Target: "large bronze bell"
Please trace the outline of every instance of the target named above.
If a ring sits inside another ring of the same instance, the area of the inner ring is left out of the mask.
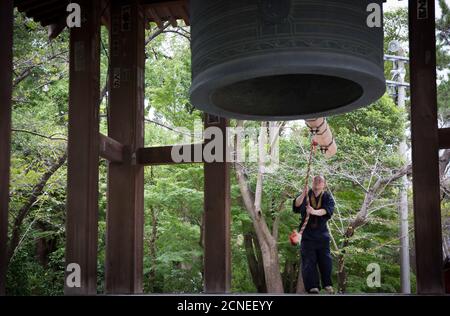
[[[383,51],[383,27],[368,27],[367,20],[371,13],[368,9],[369,4],[374,3],[382,6],[383,0],[191,0],[192,70],[191,102],[194,106],[208,113],[230,118],[253,120],[290,120],[326,116],[346,112],[368,105],[381,97],[385,91]]]

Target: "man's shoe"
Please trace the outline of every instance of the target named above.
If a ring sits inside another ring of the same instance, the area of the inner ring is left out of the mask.
[[[332,286],[326,286],[324,289],[327,295],[328,294],[334,294],[334,290]]]
[[[317,288],[313,288],[309,290],[309,293],[312,294],[319,294],[319,289]]]

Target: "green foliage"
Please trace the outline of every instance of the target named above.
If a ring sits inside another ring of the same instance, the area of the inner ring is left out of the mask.
[[[68,33],[64,32],[59,38],[49,43],[45,28],[16,12],[14,59],[15,74],[12,149],[10,227],[29,197],[32,189],[55,159],[66,149],[68,81]],[[203,191],[203,168],[201,164],[149,167],[145,168],[144,291],[150,293],[197,293],[203,291],[203,245],[202,241]],[[382,177],[390,175],[402,165],[403,161],[398,155],[398,146],[407,124],[407,114],[399,110],[387,95],[369,107],[328,119],[338,146],[338,154],[328,161],[319,153],[313,165],[313,172],[326,174],[329,187],[338,205],[329,226],[335,242],[332,247],[335,270],[347,226],[361,208],[366,188],[373,184],[373,174]],[[7,291],[11,295],[59,295],[63,293],[65,234],[66,166],[62,166],[51,178],[21,225],[21,240],[8,269]],[[190,65],[189,35],[186,30],[176,30],[181,36],[169,28],[167,32],[156,37],[147,44],[146,82],[145,86],[146,114],[145,146],[158,146],[184,142],[185,133],[192,133],[202,114],[189,103]],[[398,292],[400,288],[399,269],[398,215],[395,203],[398,193],[397,183],[392,183],[377,198],[372,206],[368,223],[357,230],[346,249],[346,268],[348,275],[348,291],[352,293],[379,292]],[[298,266],[299,256],[297,249],[289,244],[287,236],[298,224],[300,218],[292,213],[292,200],[303,188],[310,143],[308,130],[299,121],[287,125],[280,134],[280,165],[275,173],[265,175],[262,201],[263,215],[271,229],[279,216],[279,233],[278,244],[281,272],[288,266]],[[256,291],[249,269],[244,244],[244,234],[252,229],[252,221],[244,207],[236,178],[231,175],[231,212],[232,292],[251,293]],[[107,164],[101,159],[99,182],[98,292],[104,292],[104,272],[107,204],[106,198]],[[386,44],[393,39],[407,41],[406,10],[386,14]],[[444,17],[439,21],[440,39],[439,69],[448,69],[448,14],[449,9],[443,6]],[[444,122],[450,112],[448,79],[442,78],[438,90],[440,113]],[[379,263],[382,273],[382,288],[367,287],[367,266],[371,263]],[[108,62],[106,30],[102,28],[101,87],[106,83]],[[250,190],[255,190],[257,165],[249,162],[247,167]],[[50,246],[43,262],[37,260],[37,244],[44,240]],[[102,117],[100,129],[104,134],[107,130],[106,116],[108,104],[105,98],[100,107]],[[259,127],[259,122],[246,122],[246,127]],[[243,145],[247,152],[254,144],[247,141]],[[444,201],[442,209],[449,211],[448,201]],[[385,76],[390,77],[388,62]],[[416,279],[412,274],[413,291]],[[149,38],[154,29],[146,34]]]
[[[15,255],[8,268],[7,281],[7,291],[8,295],[18,295],[22,296],[27,295],[63,295],[63,290],[64,271],[63,262],[64,254],[63,252],[64,248],[61,244],[59,249],[52,253],[49,258],[49,264],[45,266],[38,264],[33,256],[34,250],[31,244],[19,249]]]
[[[196,165],[171,167],[152,167],[146,172],[145,211],[146,222],[145,227],[145,239],[144,282],[146,290],[159,293],[173,292],[184,293],[202,292],[202,249],[200,237],[200,228],[203,204],[203,174],[201,166]],[[157,220],[156,231],[157,239],[152,241],[152,236],[154,232],[154,220]],[[149,250],[152,242],[156,253],[152,255]]]

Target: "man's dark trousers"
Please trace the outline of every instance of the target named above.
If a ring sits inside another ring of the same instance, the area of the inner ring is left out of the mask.
[[[305,289],[308,293],[313,288],[321,289],[319,282],[319,275],[317,269],[317,265],[319,268],[323,288],[327,286],[332,286],[331,274],[332,272],[332,259],[330,251],[329,240],[323,241],[318,241],[302,240],[300,249],[302,261],[302,273]]]

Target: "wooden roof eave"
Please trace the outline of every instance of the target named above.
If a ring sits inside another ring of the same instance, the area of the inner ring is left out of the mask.
[[[65,29],[68,12],[66,12],[67,5],[71,2],[68,0],[15,0],[14,4],[17,9],[28,17],[44,26],[48,27],[49,38],[54,39]],[[146,15],[146,23],[155,22],[161,28],[167,20],[174,27],[178,25],[178,20],[183,20],[186,25],[190,25],[189,16],[189,0],[142,0],[142,4],[145,6],[144,11]],[[109,18],[106,12],[103,12],[102,20],[102,24],[109,27]],[[101,6],[106,8],[108,0],[101,0],[105,4]]]

